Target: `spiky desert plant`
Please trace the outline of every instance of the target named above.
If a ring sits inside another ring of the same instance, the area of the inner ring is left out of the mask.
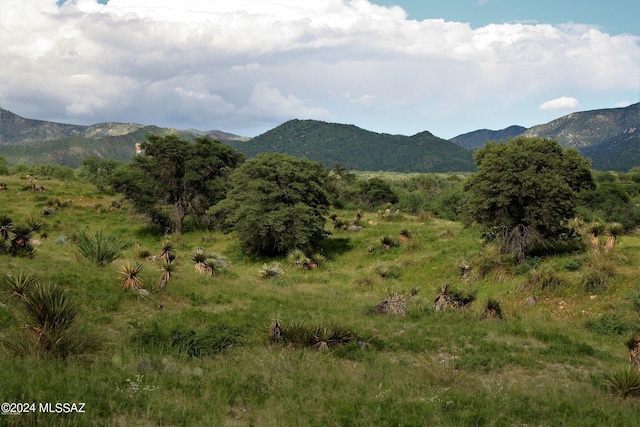
[[[411,234],[409,230],[405,228],[404,228],[400,231],[399,236],[399,243],[405,243],[411,239]]]
[[[173,244],[170,240],[167,239],[162,242],[161,248],[161,252],[158,257],[159,259],[163,260],[170,261],[174,260],[176,256],[175,253],[175,248]]]
[[[66,333],[76,320],[78,312],[76,305],[72,303],[62,288],[56,284],[36,284],[23,301],[22,310],[25,315],[27,325],[35,337],[36,348],[38,353],[61,353],[62,358],[66,356],[65,343]]]
[[[281,322],[277,319],[274,319],[269,329],[269,340],[273,342],[280,342],[284,340],[284,338],[282,326]]]
[[[9,240],[11,233],[13,230],[14,225],[11,218],[7,215],[1,212],[0,217],[0,238],[4,241]]]
[[[143,283],[142,279],[138,275],[142,268],[142,264],[138,264],[132,265],[128,263],[121,267],[120,272],[120,284],[121,288],[126,289],[138,289],[142,288]]]
[[[171,278],[172,274],[177,270],[177,266],[173,260],[169,261],[170,260],[162,260],[160,263],[160,269],[162,273],[161,279],[159,285],[159,290],[163,291]]]
[[[629,351],[631,365],[637,370],[640,371],[640,333],[636,333],[631,335],[623,341],[625,345]]]
[[[95,263],[99,266],[105,266],[111,263],[121,255],[121,251],[129,247],[130,243],[126,241],[109,234],[99,231],[89,234],[83,231],[74,236],[73,243],[80,253],[87,259]]]
[[[280,263],[277,262],[269,264],[263,264],[260,270],[259,274],[261,278],[266,279],[281,279],[284,275],[284,271]]]
[[[206,271],[213,275],[221,271],[226,268],[229,264],[227,258],[223,256],[218,254],[212,253],[213,254],[208,254],[206,259],[204,262],[205,268],[206,266]]]
[[[503,319],[503,314],[500,302],[496,299],[490,297],[485,304],[485,308],[481,316],[481,319],[485,319],[494,318]]]
[[[151,258],[152,254],[151,250],[150,250],[139,245],[137,245],[135,249],[135,254],[137,259],[142,260],[147,260]]]
[[[599,221],[595,221],[588,224],[586,228],[588,232],[591,236],[589,239],[589,245],[592,250],[600,250],[600,243],[599,236],[603,233],[605,229],[605,225]]]
[[[30,273],[21,271],[16,274],[7,273],[3,275],[0,281],[3,293],[22,299],[26,298],[28,290],[38,283],[38,279]]]
[[[299,248],[295,248],[290,251],[287,255],[287,259],[291,265],[301,267],[306,263],[308,263],[309,259],[303,251]]]
[[[393,247],[397,247],[399,245],[398,241],[388,236],[385,236],[381,238],[381,245],[383,249],[389,249]]]
[[[208,268],[205,263],[208,257],[208,255],[202,248],[198,247],[199,248],[195,248],[190,257],[195,263],[194,267],[197,272],[201,273],[208,272]]]
[[[618,240],[618,236],[624,232],[624,227],[621,223],[614,222],[607,224],[606,229],[607,236],[604,242],[603,248],[606,252],[614,248]]]
[[[606,376],[604,384],[605,388],[611,393],[624,398],[631,397],[640,397],[640,372],[635,368],[629,365],[623,368],[621,368],[615,372]]]
[[[454,288],[453,286],[447,283],[440,288],[439,291],[434,300],[434,309],[438,311],[441,310],[445,310],[448,308],[464,308],[469,306],[476,299],[477,291],[475,290],[468,292],[464,292]]]

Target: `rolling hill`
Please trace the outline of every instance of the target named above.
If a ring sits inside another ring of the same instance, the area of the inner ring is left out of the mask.
[[[601,170],[612,170],[625,171],[636,166],[640,166],[640,102],[623,108],[603,109],[572,113],[545,124],[537,125],[528,129],[517,126],[512,126],[500,131],[480,130],[453,137],[451,141],[465,148],[474,149],[482,147],[486,141],[497,141],[509,139],[520,135],[544,137],[554,139],[565,147],[577,148],[582,155],[591,159],[593,168]]]
[[[229,144],[251,157],[263,152],[279,152],[320,162],[326,167],[333,167],[336,162],[349,169],[360,170],[379,170],[403,172],[429,172],[470,171],[475,170],[471,152],[448,141],[437,137],[428,132],[419,133],[410,137],[406,136],[371,132],[352,125],[329,123],[313,120],[291,120],[247,142],[229,142]]]

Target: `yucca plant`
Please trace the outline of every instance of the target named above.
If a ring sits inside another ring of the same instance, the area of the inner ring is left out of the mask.
[[[139,245],[137,245],[135,249],[135,254],[137,259],[142,260],[152,260],[152,251]]]
[[[500,302],[496,299],[490,297],[485,304],[485,308],[481,316],[481,319],[485,319],[494,318],[503,319],[503,314]]]
[[[411,239],[411,234],[409,230],[405,228],[404,228],[400,231],[399,236],[399,243],[405,243]]]
[[[104,266],[111,263],[120,256],[121,251],[129,247],[130,243],[113,236],[100,231],[95,232],[91,235],[83,231],[73,237],[73,243],[78,250],[84,257],[100,266]]]
[[[177,267],[173,260],[171,261],[165,260],[160,261],[160,269],[162,273],[161,279],[159,285],[159,289],[163,292],[172,275],[177,269]]]
[[[260,270],[259,274],[261,278],[266,279],[281,279],[284,275],[284,271],[279,263],[275,263],[267,264],[263,264]]]
[[[30,273],[21,271],[14,275],[10,273],[7,273],[3,275],[0,281],[3,293],[22,299],[26,297],[27,293],[32,287],[38,283],[38,279]]]
[[[295,248],[290,251],[287,255],[287,259],[291,265],[301,267],[306,263],[308,263],[309,259],[303,251],[299,248]]]
[[[0,216],[0,238],[4,241],[9,240],[11,233],[13,230],[14,225],[11,218],[3,212]]]
[[[640,333],[636,333],[631,335],[623,341],[625,345],[629,351],[630,361],[633,367],[639,371],[640,371]]]
[[[600,250],[600,242],[599,237],[605,230],[605,225],[599,221],[595,221],[590,223],[586,227],[587,231],[591,234],[589,241],[589,245],[592,250]]]
[[[169,240],[164,240],[161,247],[161,254],[157,257],[161,260],[169,261],[173,261],[176,257],[175,253],[175,249],[173,243]]]
[[[456,289],[451,285],[447,283],[441,287],[434,300],[435,305],[434,310],[445,310],[448,308],[464,308],[469,306],[476,299],[477,291],[475,290],[468,292],[464,292]]]
[[[28,327],[34,334],[37,352],[56,354],[65,357],[67,352],[64,348],[66,339],[65,335],[77,319],[78,310],[65,293],[64,289],[56,284],[36,284],[23,300],[22,310],[25,315]]]
[[[623,368],[621,368],[615,372],[606,376],[604,384],[605,388],[611,393],[623,398],[632,397],[640,397],[640,372],[635,368],[629,365]]]
[[[221,271],[226,268],[229,264],[227,258],[221,255],[217,254],[209,254],[204,262],[205,268],[206,266],[206,271],[213,275]]]
[[[603,247],[606,252],[614,248],[618,240],[618,236],[624,232],[624,227],[622,224],[615,222],[609,223],[606,227],[607,238],[605,239]]]
[[[127,263],[121,267],[120,272],[121,276],[120,280],[120,284],[121,288],[126,289],[138,289],[142,288],[143,283],[142,279],[138,275],[142,269],[142,265],[138,264],[132,266],[131,264]]]
[[[198,247],[199,248],[195,248],[190,257],[195,263],[194,267],[197,272],[201,273],[208,272],[208,268],[205,262],[209,256],[203,249]]]

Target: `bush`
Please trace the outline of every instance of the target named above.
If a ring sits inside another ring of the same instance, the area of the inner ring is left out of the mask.
[[[624,335],[628,333],[640,330],[640,325],[636,322],[625,319],[618,313],[605,313],[594,319],[588,320],[585,324],[585,328],[592,332],[603,335]]]

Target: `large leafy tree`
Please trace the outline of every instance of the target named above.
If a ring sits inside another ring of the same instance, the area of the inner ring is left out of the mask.
[[[130,165],[114,174],[111,182],[117,190],[123,192],[135,205],[139,211],[148,213],[155,222],[161,223],[166,216],[165,211],[168,206],[169,224],[173,233],[181,233],[184,219],[187,214],[197,217],[203,217],[207,208],[225,197],[227,186],[227,179],[231,171],[240,165],[245,158],[242,154],[233,149],[207,137],[197,138],[194,143],[181,139],[175,135],[160,136],[151,134],[147,136],[147,140],[141,144],[143,154],[136,157]]]
[[[328,212],[329,204],[325,188],[327,173],[321,164],[282,154],[262,154],[246,162],[232,174],[232,189],[227,193],[227,198],[212,209],[211,213],[224,215],[226,224],[236,232],[243,246],[247,251],[267,255],[281,254],[295,248],[306,248],[313,247],[326,236],[324,215]]]
[[[503,248],[509,251],[515,251],[522,260],[528,247],[534,242],[554,238],[564,231],[566,221],[575,215],[577,192],[594,187],[589,161],[581,157],[576,149],[565,149],[556,141],[550,139],[519,137],[504,143],[490,142],[476,152],[474,157],[479,170],[465,183],[465,189],[470,193],[469,212],[471,218],[482,225],[495,230],[502,236]]]

